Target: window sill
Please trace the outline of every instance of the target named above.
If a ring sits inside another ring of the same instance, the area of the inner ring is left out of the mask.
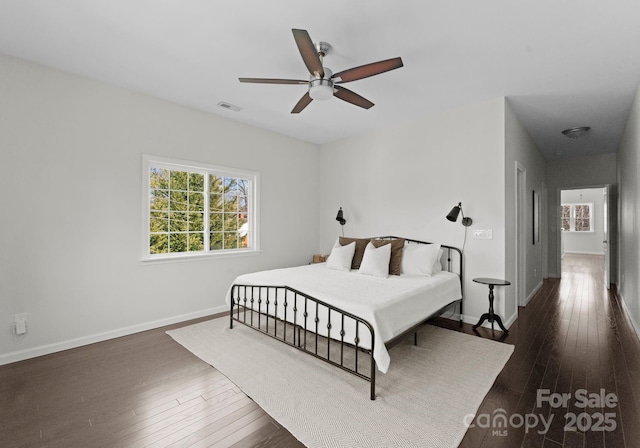
[[[150,257],[143,257],[140,261],[144,264],[155,264],[179,262],[202,261],[216,259],[223,259],[236,257],[257,256],[263,251],[259,250],[255,250],[251,249],[251,250],[228,251],[203,254],[191,254],[187,255],[183,254],[166,256]]]

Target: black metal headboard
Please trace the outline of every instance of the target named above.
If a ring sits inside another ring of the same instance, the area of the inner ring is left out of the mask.
[[[456,247],[442,244],[440,245],[445,251],[447,266],[446,271],[457,273],[460,276],[462,295],[464,298],[464,288],[463,265],[463,254],[462,250]],[[395,236],[379,236],[372,239],[404,239],[406,242],[420,244],[434,244],[436,243]],[[454,268],[454,259],[457,252],[457,272]]]

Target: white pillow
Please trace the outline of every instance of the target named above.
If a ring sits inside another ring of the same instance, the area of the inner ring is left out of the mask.
[[[439,249],[438,254],[438,255],[434,264],[433,270],[433,274],[435,274],[442,271],[443,270],[442,265],[442,257],[444,253],[443,249]]]
[[[343,271],[351,271],[351,265],[352,261],[355,251],[355,241],[349,244],[344,246],[339,245],[333,247],[327,261],[326,267],[330,269],[338,270]]]
[[[439,259],[438,256],[440,249],[440,244],[413,244],[409,243],[404,246],[402,262],[402,273],[406,274],[430,276],[434,274],[434,266]]]
[[[388,277],[389,271],[389,265],[391,253],[391,244],[386,244],[377,248],[370,242],[366,246],[362,262],[358,271],[361,274],[383,277]]]

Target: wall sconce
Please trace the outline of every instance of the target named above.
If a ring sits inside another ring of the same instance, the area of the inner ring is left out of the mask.
[[[345,225],[346,221],[344,218],[342,208],[340,207],[336,217],[336,221],[338,221],[341,225]]]
[[[343,226],[346,224],[346,220],[344,218],[343,211],[341,207],[340,207],[336,217],[336,221],[338,221],[342,227],[342,233],[344,237],[344,230]]]
[[[454,206],[446,217],[450,222],[456,222],[460,213],[462,213],[462,225],[466,227],[470,226],[473,222],[470,217],[465,217],[462,208],[460,201],[457,206]]]

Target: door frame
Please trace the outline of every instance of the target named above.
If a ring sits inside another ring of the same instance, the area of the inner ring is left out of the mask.
[[[526,271],[527,223],[527,205],[528,201],[526,177],[526,168],[516,161],[515,164],[515,251],[516,258],[515,269],[515,275],[516,307],[526,305]]]
[[[604,206],[607,210],[606,222],[604,224],[607,229],[607,233],[606,238],[608,239],[604,263],[609,270],[605,275],[610,281],[605,278],[606,288],[610,290],[610,284],[611,274],[610,269],[612,252],[611,248],[612,246],[611,241],[612,235],[618,234],[613,230],[617,228],[617,224],[613,219],[611,203],[612,197],[611,190],[612,192],[611,184],[599,184],[595,185],[590,185],[563,187],[557,187],[556,192],[556,202],[558,211],[555,215],[555,225],[558,230],[556,233],[556,253],[555,255],[558,268],[558,275],[562,278],[562,270],[561,266],[562,260],[562,245],[561,216],[561,191],[566,190],[595,189],[603,189],[606,193],[606,202]]]

